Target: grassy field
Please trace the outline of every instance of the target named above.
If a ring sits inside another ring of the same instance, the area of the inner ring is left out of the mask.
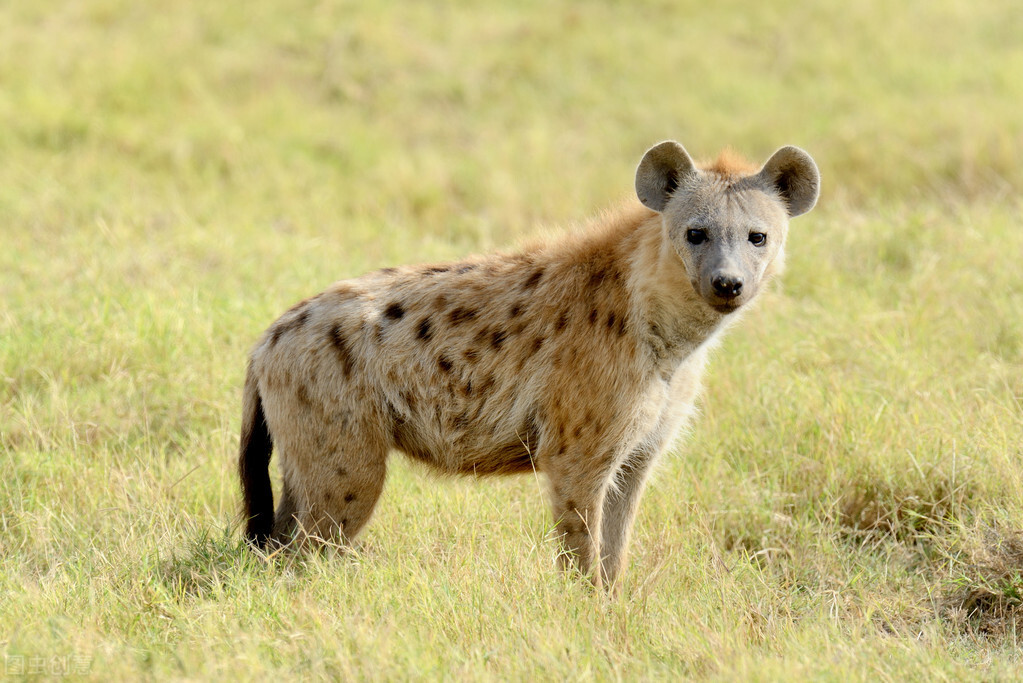
[[[903,3],[683,2],[282,3],[11,0],[0,5],[0,652],[5,674],[72,673],[101,680],[298,677],[498,679],[999,680],[1019,677],[1023,633],[1023,201],[1023,15],[1016,1],[912,0]],[[555,568],[550,518],[537,479],[438,479],[396,458],[377,514],[352,557],[298,557],[268,563],[241,545],[234,465],[245,357],[262,330],[285,308],[333,281],[383,266],[506,248],[541,231],[565,229],[630,195],[635,165],[648,145],[670,136],[704,157],[729,144],[759,161],[781,144],[798,144],[813,153],[824,175],[820,208],[792,225],[787,274],[715,354],[697,424],[660,472],[643,503],[623,595],[609,600]]]

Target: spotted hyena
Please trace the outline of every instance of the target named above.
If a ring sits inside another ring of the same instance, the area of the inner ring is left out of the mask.
[[[623,570],[630,532],[645,483],[660,456],[692,413],[710,346],[781,268],[789,218],[811,210],[818,196],[819,174],[811,156],[796,147],[781,147],[759,170],[727,152],[711,165],[697,166],[680,144],[668,140],[647,151],[636,172],[635,187],[640,201],[600,217],[588,229],[514,253],[473,257],[459,262],[389,268],[338,283],[291,308],[267,330],[251,355],[245,387],[239,463],[249,541],[258,546],[296,538],[350,541],[368,521],[384,485],[387,457],[393,449],[445,472],[481,475],[542,472],[548,482],[551,505],[567,554],[597,584],[614,585]],[[283,485],[276,514],[268,469],[272,447],[277,446]]]

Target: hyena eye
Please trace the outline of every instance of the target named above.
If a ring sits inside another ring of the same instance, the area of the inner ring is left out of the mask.
[[[707,240],[707,236],[705,231],[701,229],[689,229],[686,233],[686,238],[688,242],[694,245],[699,245]]]
[[[767,241],[767,236],[765,233],[757,232],[750,232],[748,240],[755,246],[760,247],[765,245]]]

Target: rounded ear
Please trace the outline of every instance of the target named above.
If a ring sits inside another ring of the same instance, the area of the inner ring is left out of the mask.
[[[635,185],[638,198],[645,206],[658,212],[663,211],[674,191],[698,173],[694,163],[684,148],[676,141],[664,141],[649,149],[643,157],[636,171]]]
[[[757,177],[768,186],[776,190],[786,203],[788,215],[792,217],[808,212],[815,204],[819,195],[820,177],[816,164],[807,152],[795,146],[785,146],[776,151],[759,172]]]

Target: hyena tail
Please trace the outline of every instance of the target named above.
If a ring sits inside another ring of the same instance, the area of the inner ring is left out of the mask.
[[[239,473],[243,495],[243,513],[246,524],[245,538],[255,547],[265,547],[272,531],[274,518],[273,494],[269,472],[269,466],[273,445],[273,440],[266,423],[256,379],[250,365],[243,392],[243,410],[240,441],[239,462]]]

